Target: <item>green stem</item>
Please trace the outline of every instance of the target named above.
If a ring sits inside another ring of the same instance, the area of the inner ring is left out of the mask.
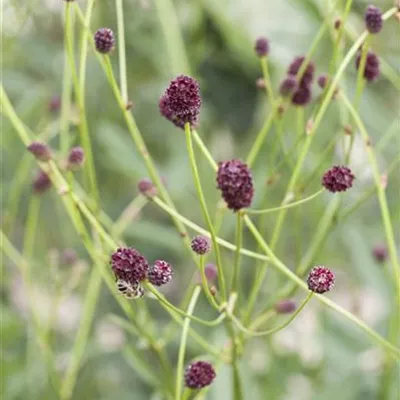
[[[205,272],[205,258],[204,256],[200,256],[200,267],[201,279],[204,292],[209,302],[214,308],[219,309],[219,305],[216,302],[210,291],[208,281]]]
[[[127,75],[126,72],[126,61],[125,38],[124,20],[123,5],[123,0],[116,0],[116,12],[117,16],[118,36],[118,46],[119,62],[120,82],[120,86],[121,96],[126,105],[128,102]]]
[[[175,396],[175,400],[181,400],[182,384],[184,373],[184,362],[188,333],[190,325],[190,318],[186,317],[184,321],[179,349],[178,358],[176,377]],[[202,289],[198,286],[194,290],[191,300],[187,309],[187,313],[189,316],[193,313],[196,303]]]
[[[290,317],[287,321],[276,327],[269,330],[258,332],[252,331],[243,326],[241,322],[234,316],[230,316],[235,323],[238,328],[247,335],[255,337],[267,336],[275,333],[287,327],[300,313],[304,308],[314,294],[313,292],[309,292],[307,296],[296,310]]]
[[[238,292],[239,286],[239,279],[240,261],[241,255],[240,251],[242,246],[243,227],[242,212],[238,210],[236,217],[236,247],[234,263],[232,279],[231,290],[233,292]]]
[[[210,233],[212,242],[216,256],[216,260],[218,273],[218,281],[220,289],[221,296],[224,301],[226,298],[226,291],[225,280],[222,267],[222,262],[218,243],[216,237],[214,227],[211,220],[206,203],[201,185],[200,179],[196,162],[194,153],[193,148],[190,125],[187,122],[185,125],[185,133],[188,153],[194,181],[198,196],[203,215]]]
[[[268,96],[272,105],[274,102],[274,95],[269,72],[268,62],[268,58],[266,57],[261,57],[260,60],[261,67],[263,75],[263,77],[266,87],[267,96]]]
[[[257,210],[250,209],[246,209],[245,213],[250,215],[255,214],[266,214],[282,210],[282,209],[286,209],[298,206],[311,200],[315,198],[325,191],[325,189],[320,189],[319,191],[308,197],[302,199],[298,201],[277,207],[267,209]]]
[[[71,353],[71,359],[63,381],[61,386],[60,397],[63,400],[68,400],[72,398],[74,387],[75,387],[82,359],[86,349],[93,320],[96,306],[100,293],[102,280],[101,276],[96,268],[92,268],[92,270],[87,288],[83,307],[83,311],[81,321],[75,340]]]

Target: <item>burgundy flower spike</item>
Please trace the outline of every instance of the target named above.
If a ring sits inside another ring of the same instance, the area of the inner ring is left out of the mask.
[[[322,294],[329,291],[334,287],[335,277],[333,273],[330,269],[323,266],[315,266],[310,272],[307,281],[309,290],[315,293]]]
[[[207,362],[203,361],[198,361],[192,363],[187,366],[184,377],[186,387],[193,389],[200,389],[206,387],[212,383],[216,376],[215,370],[211,364]]]
[[[345,191],[352,187],[353,182],[355,178],[350,169],[346,167],[342,166],[335,166],[324,173],[322,180],[322,185],[329,191],[333,193]]]
[[[197,127],[201,104],[200,91],[198,81],[191,77],[182,75],[171,81],[170,85],[160,99],[159,104],[159,108],[162,115],[180,128],[184,128],[185,123],[189,123],[191,127]]]
[[[115,43],[114,34],[112,30],[108,28],[101,28],[96,31],[94,38],[96,50],[101,53],[105,54],[109,53],[113,50]]]
[[[193,238],[191,242],[191,247],[194,252],[200,255],[203,255],[207,253],[211,250],[211,243],[209,238],[205,236],[199,235]]]
[[[118,279],[127,282],[131,284],[135,284],[146,279],[148,273],[149,267],[148,262],[145,257],[141,255],[138,251],[132,248],[119,248],[112,254],[110,263],[115,276]]]
[[[152,267],[150,267],[148,274],[148,278],[151,283],[156,286],[161,286],[171,281],[173,273],[171,265],[167,262],[162,260],[157,260]]]
[[[235,212],[239,210],[250,206],[254,195],[254,190],[252,176],[251,172],[247,165],[238,160],[229,160],[231,161],[220,162],[218,166],[217,177],[217,187],[221,190],[222,196],[229,208],[235,211]]]

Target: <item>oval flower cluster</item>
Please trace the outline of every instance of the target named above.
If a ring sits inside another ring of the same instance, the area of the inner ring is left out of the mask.
[[[146,258],[135,249],[129,247],[127,248],[119,248],[112,254],[110,264],[117,281],[117,288],[126,298],[133,298],[142,297],[144,293],[143,288],[141,284],[144,280],[148,279],[150,283],[156,286],[160,286],[169,282],[172,278],[172,268],[170,264],[162,260],[157,260],[152,267],[150,266]]]
[[[162,115],[179,127],[183,129],[185,124],[189,123],[191,127],[197,126],[201,103],[201,99],[199,85],[196,79],[185,75],[181,75],[171,81],[169,86],[161,97],[159,103],[159,108]]]

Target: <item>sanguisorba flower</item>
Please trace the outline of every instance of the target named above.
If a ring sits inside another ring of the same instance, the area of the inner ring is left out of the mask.
[[[49,177],[44,171],[40,170],[37,174],[33,181],[32,185],[32,189],[35,194],[41,194],[47,191],[52,185],[52,183]]]
[[[192,363],[187,366],[184,374],[185,386],[191,389],[200,389],[205,387],[211,384],[215,378],[216,374],[214,369],[212,365],[208,362],[204,361],[197,361]]]
[[[149,269],[149,264],[145,257],[139,253],[136,249],[132,248],[119,248],[112,254],[110,263],[113,271],[116,278],[131,284],[136,284],[136,282],[140,282],[146,279]]]
[[[349,167],[342,166],[334,166],[325,172],[322,178],[322,185],[329,191],[333,193],[345,191],[352,187],[355,177]]]
[[[169,86],[161,97],[159,103],[159,108],[162,115],[182,129],[186,123],[189,123],[191,127],[197,127],[201,104],[201,98],[199,85],[196,79],[185,75],[181,75],[171,81]]]
[[[158,193],[156,186],[155,186],[151,180],[147,178],[143,178],[138,182],[137,187],[140,193],[145,196],[149,198],[151,198],[157,195]]]
[[[37,159],[44,162],[49,161],[52,157],[52,153],[48,145],[42,142],[35,142],[37,141],[33,142],[28,146],[27,145],[27,150],[32,153],[35,157]]]
[[[304,107],[311,102],[312,95],[310,87],[306,86],[300,86],[294,93],[291,100],[293,105]]]
[[[378,263],[383,263],[387,260],[388,256],[388,250],[386,246],[384,245],[377,245],[373,248],[372,253],[375,259]]]
[[[325,88],[329,80],[328,75],[324,73],[325,74],[320,74],[317,79],[317,82],[320,88],[323,89]]]
[[[298,87],[298,83],[296,77],[293,75],[289,75],[281,82],[279,90],[281,96],[286,97],[290,96],[296,91]]]
[[[67,168],[74,171],[79,170],[83,165],[85,161],[85,154],[83,148],[79,146],[78,146],[71,149],[68,155],[67,162]]]
[[[96,31],[96,32],[94,36],[95,46],[97,51],[104,54],[110,53],[113,49],[115,44],[115,40],[113,31],[111,29],[107,28],[101,28]]]
[[[201,235],[198,235],[193,238],[191,242],[191,247],[192,249],[196,254],[203,255],[211,251],[211,243],[209,238],[205,236]]]
[[[235,211],[235,212],[243,208],[246,208],[250,206],[253,198],[254,192],[252,174],[248,166],[239,160],[235,159],[218,163],[217,180],[217,186],[220,190],[223,198],[229,208]]]
[[[364,73],[364,77],[367,81],[371,82],[374,81],[379,77],[380,73],[380,64],[379,59],[377,55],[371,51],[368,51],[366,58]],[[360,51],[357,53],[356,60],[356,67],[357,71],[360,68],[361,58],[362,55]]]
[[[328,268],[324,266],[314,266],[311,270],[308,276],[307,282],[309,290],[315,293],[322,294],[331,290],[334,286],[335,281],[335,277],[332,271]]]
[[[315,67],[314,63],[311,61],[309,61],[300,81],[300,86],[305,87],[309,87],[313,81],[314,77]],[[296,76],[302,65],[305,60],[305,56],[300,56],[295,58],[289,66],[288,71],[287,70],[288,75],[292,75]]]
[[[274,307],[276,312],[280,314],[284,314],[291,313],[295,311],[297,307],[295,302],[294,301],[289,299],[284,299],[286,300],[281,300],[277,303],[276,303]]]
[[[148,272],[148,278],[149,282],[156,286],[160,286],[165,284],[171,281],[173,275],[173,271],[171,265],[167,262],[163,260],[157,260],[150,268]]]
[[[367,29],[371,34],[375,34],[380,32],[383,26],[382,12],[379,8],[373,5],[369,5],[366,10],[365,15],[365,24]]]
[[[254,47],[256,53],[258,57],[264,57],[268,55],[269,51],[269,42],[267,38],[263,37],[260,37],[256,39]]]

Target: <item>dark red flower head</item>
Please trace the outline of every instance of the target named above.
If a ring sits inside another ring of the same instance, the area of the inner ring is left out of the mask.
[[[388,250],[386,246],[384,245],[376,245],[373,249],[373,251],[372,252],[374,257],[377,262],[382,263],[386,261],[388,257]]]
[[[158,193],[157,189],[150,179],[146,178],[143,178],[138,182],[137,187],[140,193],[145,196],[150,198],[156,196]]]
[[[335,277],[333,273],[330,269],[323,266],[314,266],[310,272],[307,281],[309,290],[313,292],[321,294],[330,291],[334,287]]]
[[[34,180],[32,186],[33,192],[36,194],[41,194],[45,192],[51,187],[52,183],[49,177],[46,173],[41,170],[39,170]]]
[[[243,208],[250,207],[254,193],[251,170],[246,165],[239,160],[231,160],[229,161],[221,162],[218,164],[217,179],[217,187],[221,190],[222,196],[230,209],[237,211]]]
[[[281,96],[285,97],[290,96],[297,90],[298,85],[296,77],[293,75],[289,75],[281,82],[279,90],[281,95]]]
[[[211,243],[209,238],[205,236],[201,235],[198,235],[193,238],[191,242],[191,247],[194,252],[200,255],[203,255],[207,253],[211,250]]]
[[[269,51],[269,41],[264,37],[258,37],[260,38],[256,39],[254,48],[256,53],[258,57],[264,57],[268,55]]]
[[[366,58],[366,60],[364,72],[364,77],[367,81],[371,82],[375,80],[379,77],[380,73],[380,64],[379,59],[377,55],[371,51],[368,51]],[[358,52],[356,58],[356,69],[358,70],[360,66],[361,60],[361,52]]]
[[[95,46],[97,51],[104,54],[110,53],[113,49],[115,44],[114,34],[112,30],[108,28],[101,28],[96,31],[96,32],[94,36]]]
[[[300,81],[300,86],[304,87],[308,87],[312,82],[314,78],[314,74],[315,68],[314,63],[310,61],[307,66]],[[287,70],[288,75],[292,75],[296,76],[302,65],[305,59],[304,55],[303,56],[296,57],[289,66],[288,71]]]
[[[310,87],[304,86],[300,86],[295,92],[292,97],[292,104],[296,105],[297,106],[305,106],[311,101],[312,95]]]
[[[275,304],[275,308],[276,312],[280,314],[291,313],[295,311],[297,307],[295,302],[292,300],[282,300]]]
[[[83,148],[79,146],[78,146],[71,149],[68,155],[67,163],[68,167],[68,169],[72,170],[76,170],[80,169],[83,165],[85,161],[85,156]]]
[[[150,267],[148,274],[148,278],[150,282],[151,283],[156,286],[160,286],[165,284],[169,282],[172,278],[173,273],[171,265],[167,262],[162,260],[157,260],[152,267]]]
[[[142,281],[146,279],[149,268],[148,261],[136,250],[132,248],[119,248],[112,254],[110,263],[113,271],[117,279],[122,280],[131,284]]]
[[[373,5],[369,5],[366,10],[365,15],[365,22],[367,30],[372,34],[375,34],[381,31],[383,24],[382,14],[381,10]]]
[[[44,162],[48,161],[52,158],[52,154],[50,149],[47,144],[40,142],[32,142],[28,147],[27,145],[27,150],[32,153],[35,157],[37,159]]]
[[[211,364],[207,362],[203,361],[197,361],[187,365],[184,376],[185,382],[186,387],[193,389],[200,389],[209,385],[212,383],[216,376],[215,370]]]
[[[325,172],[322,178],[322,185],[329,191],[334,193],[339,192],[345,191],[352,187],[353,182],[355,178],[350,169],[346,167],[342,166],[333,166],[332,168]]]
[[[329,80],[328,75],[326,74],[322,74],[318,76],[317,81],[320,88],[323,89],[325,88]]]
[[[193,127],[197,126],[201,103],[201,96],[198,81],[191,77],[182,75],[174,79],[161,97],[159,104],[159,108],[162,115],[180,128],[184,128],[185,123],[189,123]]]
[[[209,284],[214,283],[217,278],[218,274],[216,265],[211,263],[210,263],[205,266],[204,271],[206,279]],[[202,283],[202,279],[200,271],[196,271],[196,278],[195,276],[196,283],[200,284]]]

